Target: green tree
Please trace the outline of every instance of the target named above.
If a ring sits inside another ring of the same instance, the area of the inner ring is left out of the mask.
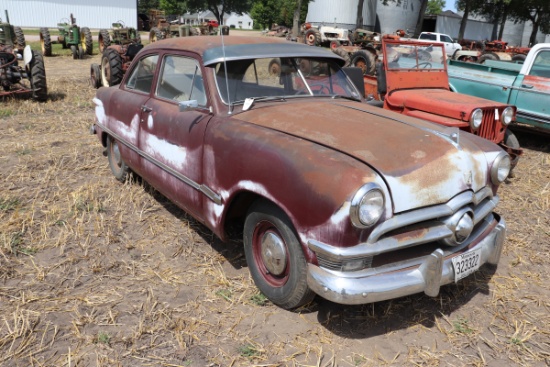
[[[467,23],[468,17],[471,15],[481,15],[486,0],[458,0],[456,4],[458,9],[464,12],[460,25],[458,37],[459,41],[463,39]]]
[[[530,47],[536,43],[536,37],[539,30],[544,33],[549,34],[550,32],[550,1],[546,0],[512,0],[509,5],[509,18],[516,22],[525,21],[525,22],[530,21],[532,24],[532,31],[529,40]]]
[[[159,0],[139,0],[138,3],[138,13],[142,13],[147,14],[150,9],[156,9],[160,8],[159,4]]]
[[[428,0],[426,12],[424,12],[428,15],[437,15],[441,13],[447,1],[443,0]]]
[[[262,28],[270,28],[273,24],[278,22],[279,12],[279,0],[264,0],[262,1],[255,1],[251,9],[250,14],[251,18],[253,19],[255,24],[261,25]]]
[[[158,0],[159,4],[159,8],[164,11],[168,14],[179,15],[180,15],[185,12],[184,11],[183,1],[175,0]]]
[[[239,14],[250,11],[252,6],[252,0],[225,0],[221,1],[211,0],[186,0],[184,2],[186,10],[193,13],[194,12],[202,11],[207,9],[213,13],[216,17],[219,23],[223,25],[223,19],[224,15],[233,12]]]

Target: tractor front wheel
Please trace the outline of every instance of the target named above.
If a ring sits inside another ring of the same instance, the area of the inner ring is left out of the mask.
[[[155,27],[156,28],[152,28],[149,35],[149,42],[152,43],[164,39],[164,36],[161,30]]]
[[[38,52],[32,50],[32,60],[30,63],[30,80],[33,91],[32,95],[35,100],[40,101],[45,101],[47,98],[47,88],[45,68],[43,59],[42,55]]]
[[[374,55],[370,52],[365,50],[359,50],[351,55],[351,66],[360,67],[362,70],[364,75],[374,75],[375,71],[375,59]]]
[[[51,40],[50,33],[48,28],[40,28],[40,38],[42,53],[45,56],[51,56],[52,54],[52,45]]]
[[[84,52],[88,55],[92,55],[93,51],[93,41],[91,32],[89,28],[87,27],[83,27],[81,28],[80,39],[80,44]]]
[[[110,46],[111,42],[110,35],[107,29],[102,29],[99,31],[98,40],[99,50],[101,54],[103,53],[106,48]]]
[[[112,86],[118,84],[122,81],[123,74],[122,67],[122,59],[120,55],[116,50],[111,48],[107,48],[103,54],[101,62],[101,77],[103,86]]]
[[[14,32],[16,37],[16,41],[18,49],[22,50],[25,48],[26,44],[25,37],[23,31],[20,27],[14,27]]]
[[[90,83],[92,87],[96,89],[102,86],[101,72],[100,67],[98,64],[93,63],[92,65],[91,63],[90,76]]]

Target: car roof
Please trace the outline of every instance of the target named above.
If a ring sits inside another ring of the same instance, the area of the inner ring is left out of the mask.
[[[203,58],[203,62],[206,66],[215,64],[225,60],[229,61],[242,59],[280,57],[300,57],[329,58],[334,60],[342,66],[346,62],[339,56],[327,49],[319,47],[314,47],[277,38],[265,37],[233,36],[192,36],[190,37],[181,37],[166,39],[149,44],[146,48],[150,52],[156,49],[161,50],[186,50],[197,53]]]

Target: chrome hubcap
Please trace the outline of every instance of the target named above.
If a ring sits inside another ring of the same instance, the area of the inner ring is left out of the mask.
[[[267,271],[271,274],[277,276],[283,274],[286,268],[286,262],[287,254],[286,247],[283,240],[279,236],[272,232],[266,232],[261,239],[261,257]]]

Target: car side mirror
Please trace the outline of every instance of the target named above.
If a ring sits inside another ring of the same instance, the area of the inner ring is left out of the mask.
[[[196,100],[188,100],[186,101],[180,101],[178,104],[180,113],[181,112],[182,112],[189,109],[196,108],[198,107],[198,101]]]

